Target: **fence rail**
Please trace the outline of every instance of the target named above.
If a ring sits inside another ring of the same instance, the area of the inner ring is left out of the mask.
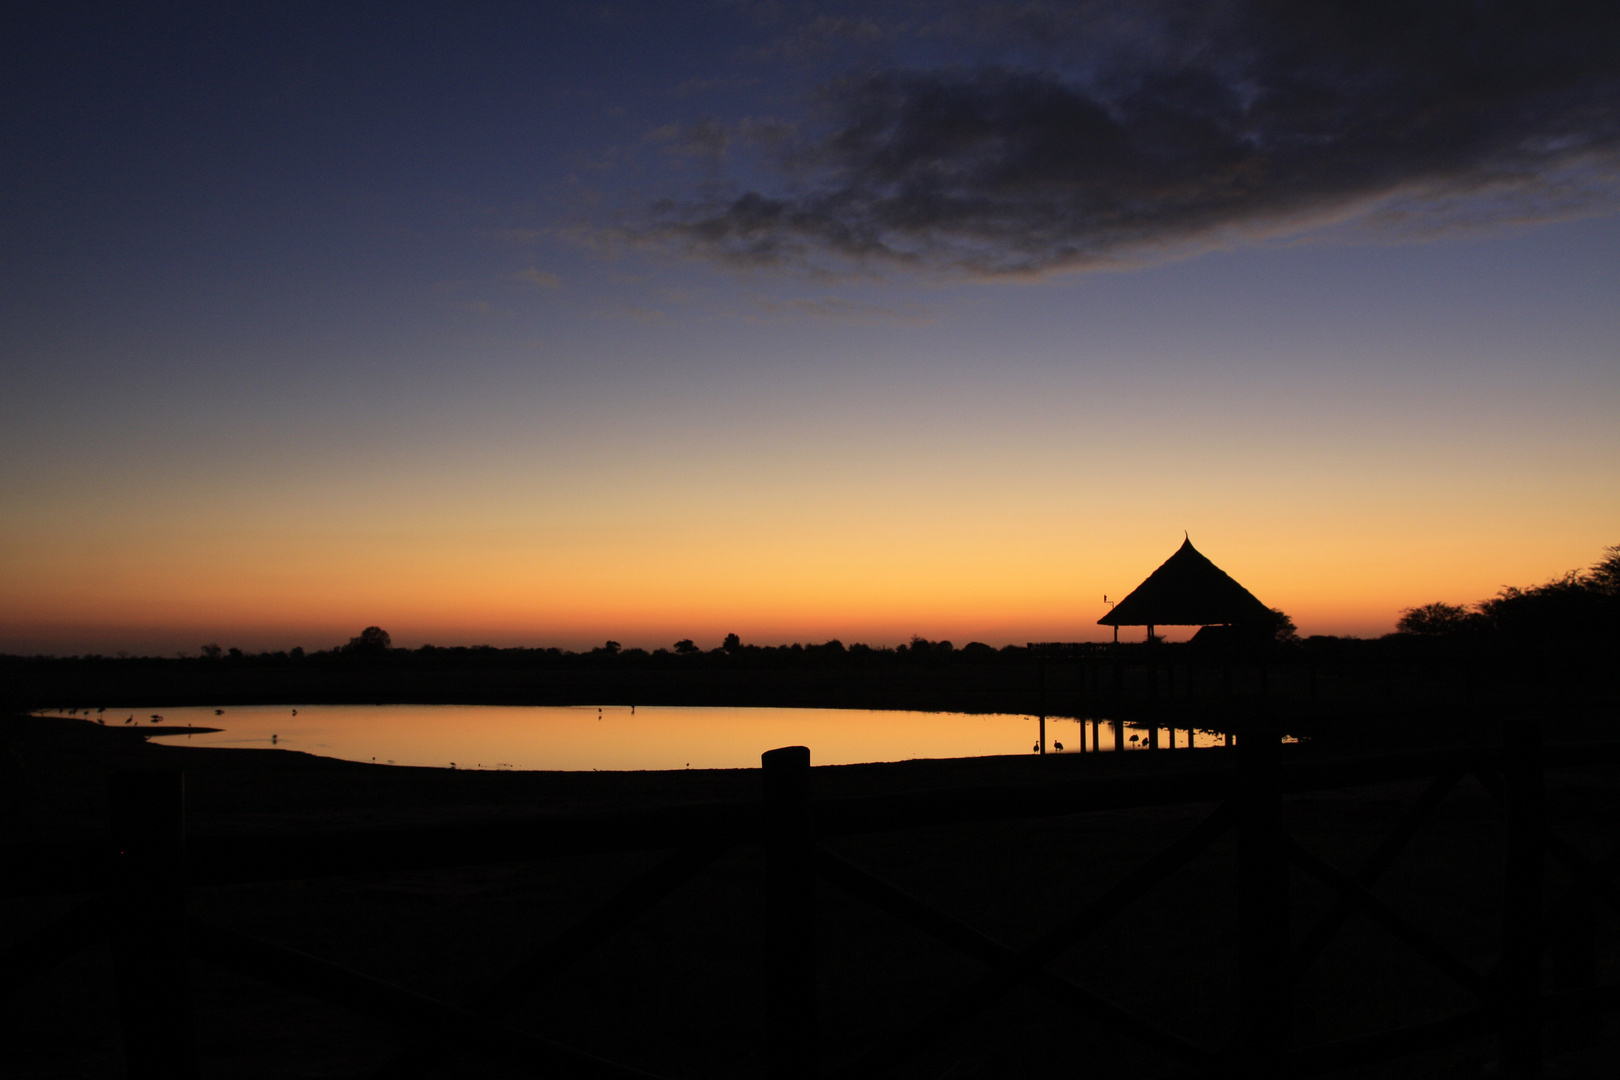
[[[500,1017],[731,848],[755,844],[765,853],[765,1073],[774,1078],[880,1076],[1019,985],[1109,1025],[1114,1031],[1181,1064],[1186,1076],[1304,1076],[1498,1034],[1502,1064],[1510,1075],[1532,1075],[1540,1065],[1542,1021],[1551,1014],[1593,1017],[1620,1004],[1620,985],[1596,985],[1590,928],[1592,904],[1620,911],[1616,852],[1591,861],[1548,827],[1544,807],[1544,770],[1620,763],[1620,741],[1541,746],[1534,721],[1511,724],[1505,746],[1432,750],[1328,760],[1285,761],[1276,736],[1249,731],[1211,767],[1045,783],[810,800],[808,749],[792,746],[763,756],[764,800],[416,827],[183,839],[183,780],[176,771],[119,774],[112,785],[113,826],[109,844],[11,845],[0,849],[9,895],[93,894],[0,956],[0,993],[10,994],[102,934],[110,934],[131,1077],[197,1075],[187,955],[398,1024],[410,1031],[412,1045],[376,1074],[393,1078],[423,1075],[446,1051],[475,1052],[533,1074],[618,1078],[647,1074],[505,1026]],[[515,963],[463,1007],[441,1002],[333,963],[186,916],[185,890],[232,884],[433,869],[656,849],[672,852],[600,907]],[[825,848],[823,840],[904,830],[1180,804],[1210,804],[1211,810],[1194,828],[1139,864],[1062,924],[1016,950]],[[1227,833],[1236,834],[1240,921],[1238,1024],[1226,1046],[1203,1046],[1050,969],[1051,964]],[[834,1065],[818,1058],[814,884],[819,878],[983,964],[987,973],[859,1058]],[[1503,910],[1498,961],[1485,971],[1454,955],[1377,894],[1378,882],[1452,789],[1472,774],[1502,803],[1504,825]],[[1311,1046],[1294,1045],[1287,996],[1337,932],[1359,915],[1473,996],[1477,1005],[1452,1017]],[[1369,856],[1353,872],[1334,866],[1288,833],[1284,796],[1423,778],[1431,781]],[[1290,872],[1311,877],[1332,892],[1335,901],[1295,945],[1288,934]],[[1557,951],[1568,990],[1546,995],[1541,984],[1542,953]],[[1549,859],[1569,871],[1572,886],[1550,906],[1545,895]],[[107,920],[108,907],[141,913],[138,920]]]

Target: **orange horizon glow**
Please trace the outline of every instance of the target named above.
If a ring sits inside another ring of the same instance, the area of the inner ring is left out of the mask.
[[[987,561],[969,577],[941,560],[874,558],[864,567],[846,568],[835,551],[786,580],[758,556],[723,566],[674,558],[626,569],[608,559],[567,563],[564,574],[549,564],[489,558],[480,570],[450,559],[436,572],[408,570],[404,552],[380,552],[369,572],[342,559],[318,572],[295,557],[247,574],[223,564],[164,568],[158,554],[140,555],[147,573],[53,580],[45,574],[6,583],[0,650],[13,653],[193,653],[205,641],[255,652],[302,647],[309,651],[340,645],[369,624],[386,628],[397,646],[486,644],[586,650],[608,640],[652,650],[686,637],[709,649],[731,632],[751,644],[815,643],[831,639],[892,647],[914,636],[997,646],[1035,641],[1108,641],[1113,630],[1095,623],[1106,611],[1102,595],[1120,600],[1175,549],[1169,541],[1148,557],[1119,543],[1096,551],[1088,568],[1064,564],[1052,544],[1019,566]],[[1391,631],[1401,609],[1436,600],[1471,604],[1507,585],[1532,585],[1597,560],[1599,544],[1584,558],[1544,556],[1538,565],[1503,572],[1479,553],[1475,565],[1412,556],[1405,567],[1341,547],[1318,561],[1293,551],[1205,541],[1205,552],[1264,602],[1288,612],[1302,633],[1374,636]],[[1184,640],[1195,628],[1164,627],[1169,640]],[[1121,641],[1140,640],[1142,628],[1121,628]]]

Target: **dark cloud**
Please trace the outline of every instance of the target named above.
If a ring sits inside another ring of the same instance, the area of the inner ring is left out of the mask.
[[[778,156],[777,181],[725,197],[661,202],[642,234],[745,265],[848,262],[988,274],[1028,273],[1100,263],[1305,227],[1358,212],[1421,228],[1425,205],[1443,209],[1446,223],[1560,214],[1613,197],[1620,136],[1620,5],[1606,3],[1459,3],[1241,3],[1142,7],[1077,21],[1061,7],[991,5],[956,23],[1039,39],[1046,58],[1062,52],[1054,34],[1071,41],[1065,63],[1008,60],[849,74],[826,85],[800,136]]]

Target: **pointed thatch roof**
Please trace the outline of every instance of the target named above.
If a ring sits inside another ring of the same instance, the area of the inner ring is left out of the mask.
[[[1103,625],[1126,626],[1152,626],[1242,624],[1270,617],[1270,611],[1261,601],[1195,549],[1188,539],[1172,556],[1098,622]]]

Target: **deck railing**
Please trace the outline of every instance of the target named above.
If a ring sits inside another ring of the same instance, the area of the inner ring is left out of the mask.
[[[647,1074],[505,1025],[502,1016],[734,846],[757,845],[764,854],[765,1075],[774,1078],[881,1076],[1019,986],[1064,1005],[1175,1061],[1186,1076],[1302,1077],[1496,1035],[1506,1073],[1531,1076],[1540,1066],[1542,1022],[1552,1016],[1593,1018],[1620,1003],[1620,985],[1597,983],[1590,925],[1594,902],[1620,912],[1615,852],[1591,861],[1547,826],[1543,795],[1545,769],[1620,763],[1620,741],[1541,746],[1535,721],[1520,720],[1500,748],[1428,750],[1356,758],[1286,761],[1276,737],[1250,730],[1215,768],[819,800],[809,797],[810,751],[792,746],[763,755],[763,801],[291,835],[184,838],[183,776],[175,771],[125,772],[112,778],[110,844],[19,844],[0,849],[10,894],[91,894],[0,957],[0,993],[13,993],[104,933],[110,935],[130,1077],[198,1076],[189,957],[398,1024],[411,1033],[412,1046],[376,1074],[396,1078],[422,1075],[447,1052],[474,1053],[537,1076],[624,1077]],[[231,884],[408,871],[651,849],[670,854],[483,988],[466,1007],[440,1001],[322,959],[186,914],[185,891]],[[1201,821],[1032,942],[1014,949],[850,861],[821,841],[919,827],[1047,817],[1180,804],[1210,804]],[[1120,914],[1217,839],[1236,833],[1240,1003],[1237,1023],[1225,1045],[1201,1045],[1050,968],[1055,959]],[[984,965],[984,975],[879,1045],[846,1062],[822,1061],[817,1034],[815,909],[818,878],[871,904]],[[1377,893],[1378,882],[1452,789],[1467,776],[1477,777],[1503,806],[1503,902],[1497,961],[1484,971],[1454,954]],[[1288,994],[1342,926],[1364,917],[1471,995],[1474,1005],[1449,1017],[1326,1043],[1300,1045],[1290,1032]],[[1427,779],[1426,787],[1362,864],[1351,871],[1331,864],[1289,834],[1285,796],[1361,785]],[[1336,900],[1295,943],[1289,934],[1291,870],[1317,880]],[[1556,942],[1565,988],[1549,994],[1542,985],[1542,952]],[[1551,905],[1545,896],[1547,860],[1563,865],[1574,884]]]

